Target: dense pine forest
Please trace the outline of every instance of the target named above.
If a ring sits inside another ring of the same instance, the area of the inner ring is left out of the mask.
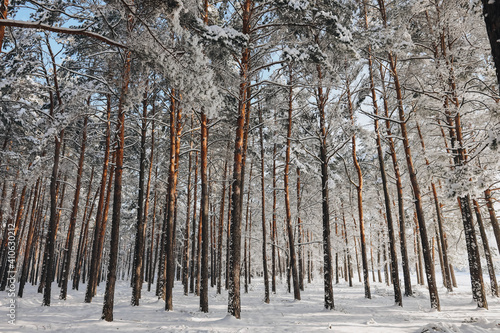
[[[91,303],[100,291],[101,319],[114,321],[115,299],[125,291],[130,308],[142,307],[145,293],[157,298],[156,308],[171,312],[187,297],[203,313],[210,312],[213,298],[224,295],[229,320],[246,318],[243,302],[250,289],[264,305],[280,294],[298,304],[312,282],[317,281],[321,292],[320,308],[337,311],[336,288],[359,286],[368,306],[383,285],[398,309],[418,295],[425,297],[425,310],[446,311],[440,299],[457,289],[457,275],[466,273],[467,296],[474,308],[499,310],[500,228],[497,216],[500,187],[499,157],[500,123],[500,2],[484,0],[232,0],[118,0],[102,1],[2,0],[0,29],[0,290],[19,302],[32,289],[45,307],[58,300]]]

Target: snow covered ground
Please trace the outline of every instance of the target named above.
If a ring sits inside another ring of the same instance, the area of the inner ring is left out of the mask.
[[[115,296],[114,321],[109,323],[99,319],[101,314],[104,288],[104,282],[98,289],[98,294],[90,305],[83,303],[85,287],[81,287],[79,291],[69,290],[67,302],[58,300],[58,289],[54,283],[52,307],[41,307],[42,297],[32,285],[27,286],[23,298],[16,299],[16,325],[9,325],[7,314],[10,299],[5,291],[0,294],[0,332],[32,332],[37,331],[70,332],[248,332],[312,332],[330,330],[334,332],[489,332],[500,332],[500,299],[488,296],[490,310],[479,310],[472,301],[468,273],[457,273],[458,286],[453,293],[447,293],[443,287],[439,288],[442,312],[430,310],[427,289],[415,286],[415,297],[403,298],[404,308],[394,306],[392,288],[380,283],[371,283],[372,300],[365,299],[363,288],[355,276],[355,285],[351,288],[343,281],[338,285],[334,285],[335,301],[335,311],[326,311],[323,307],[323,281],[317,277],[312,284],[307,284],[301,301],[294,301],[292,295],[285,292],[286,282],[280,283],[277,295],[272,295],[270,304],[263,303],[263,280],[253,279],[248,295],[242,292],[242,302],[241,321],[227,316],[227,292],[217,296],[214,288],[209,291],[210,312],[206,314],[199,312],[199,298],[192,295],[184,296],[178,283],[174,289],[174,312],[164,312],[164,302],[157,299],[152,292],[145,291],[139,307],[130,306],[131,290],[127,281],[118,281]],[[485,275],[485,282],[489,281]]]

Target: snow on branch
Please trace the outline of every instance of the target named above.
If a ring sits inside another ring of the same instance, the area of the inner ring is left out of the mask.
[[[109,45],[118,47],[123,48],[128,48],[123,44],[118,42],[99,34],[82,29],[76,29],[60,27],[56,27],[38,22],[31,22],[15,20],[5,19],[0,19],[0,26],[17,27],[21,28],[36,29],[44,30],[59,33],[74,35],[80,35],[89,37],[94,38],[103,42]]]

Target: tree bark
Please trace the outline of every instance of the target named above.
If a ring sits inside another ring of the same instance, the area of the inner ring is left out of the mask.
[[[495,270],[492,258],[488,241],[483,222],[479,206],[477,201],[473,200],[474,209],[478,223],[478,228],[479,228],[484,250],[485,257],[491,284],[491,290],[493,295],[500,298],[500,293],[497,282],[496,277]]]
[[[422,241],[422,245],[426,274],[430,297],[431,307],[440,310],[440,303],[435,278],[434,266],[432,264],[431,256],[427,234],[427,230],[426,226],[419,185],[413,163],[406,125],[405,112],[404,112],[401,88],[396,68],[397,64],[392,52],[388,52],[390,67],[395,86],[398,104],[397,107],[399,114],[399,118],[405,153],[406,160],[413,191],[416,212],[419,226],[420,236]]]
[[[318,64],[316,68],[318,76],[319,82],[316,93],[318,104],[319,115],[320,145],[321,174],[322,208],[323,263],[324,285],[324,307],[329,310],[334,309],[334,301],[332,281],[333,271],[332,263],[331,246],[329,203],[328,172],[328,165],[329,159],[327,155],[327,136],[325,108],[327,99],[323,91],[322,82],[322,73],[321,68]]]
[[[135,238],[134,261],[132,279],[132,286],[133,284],[131,304],[133,306],[138,306],[141,295],[143,276],[143,268],[144,256],[146,224],[144,220],[144,183],[146,163],[146,148],[147,126],[147,118],[148,92],[146,87],[143,98],[143,114],[141,128],[140,156],[139,159],[139,175],[137,211],[137,225]]]
[[[207,125],[208,121],[205,113],[202,109],[201,116],[201,166],[200,170],[201,176],[201,214],[200,227],[202,231],[201,272],[200,304],[200,311],[207,313],[208,311],[208,257],[209,235],[208,225],[209,223],[209,198],[207,174],[208,154],[208,129]]]
[[[109,94],[107,96],[107,115],[104,158],[103,163],[103,169],[101,179],[99,194],[99,199],[98,203],[93,236],[93,242],[90,266],[90,273],[87,285],[84,303],[90,303],[95,293],[94,291],[94,287],[96,283],[99,251],[99,235],[101,231],[103,219],[107,216],[103,213],[104,203],[106,192],[106,185],[109,161],[111,134],[111,125],[110,121],[111,113],[111,98]],[[112,174],[109,181],[109,186],[111,186],[111,182]]]
[[[235,140],[233,175],[231,217],[231,238],[229,263],[230,267],[228,302],[228,313],[238,319],[240,319],[241,306],[240,295],[241,248],[241,231],[243,180],[244,173],[243,168],[244,163],[243,159],[246,147],[244,143],[245,133],[245,120],[249,117],[250,111],[249,83],[250,59],[250,48],[244,48],[240,60],[240,77],[241,81],[239,89],[238,116]],[[242,32],[245,36],[250,34],[250,19],[253,8],[253,0],[245,0],[242,7]]]
[[[190,266],[189,262],[190,258],[189,252],[190,224],[191,195],[192,183],[191,175],[192,171],[192,154],[191,150],[193,150],[193,139],[191,134],[190,147],[190,151],[188,155],[188,181],[187,185],[186,222],[185,227],[183,253],[183,262],[182,281],[184,289],[184,295],[188,296],[189,290],[189,270]],[[193,128],[193,118],[191,115],[191,131]]]
[[[53,275],[54,255],[55,244],[58,226],[57,195],[57,188],[59,168],[60,156],[62,143],[64,136],[64,128],[54,137],[54,155],[51,179],[50,184],[50,211],[49,226],[47,234],[45,250],[46,255],[45,268],[45,273],[43,299],[42,306],[50,306],[51,300],[51,287]],[[57,76],[57,72],[55,58],[49,43],[47,43],[47,47],[51,56],[53,71],[54,86],[59,107],[63,107]],[[52,97],[51,100],[51,116],[53,116],[54,101]]]
[[[72,251],[78,211],[81,183],[85,153],[87,136],[87,132],[88,116],[86,116],[84,120],[82,137],[82,141],[80,149],[80,155],[78,167],[76,184],[75,189],[72,211],[68,228],[67,243],[67,247],[63,258],[62,285],[60,293],[60,299],[66,300],[67,292],[67,288],[69,277],[71,258]],[[89,100],[90,103],[90,97]]]
[[[82,262],[84,249],[86,250],[86,246],[88,234],[88,228],[94,205],[98,192],[98,190],[95,194],[91,205],[92,209],[88,210],[90,202],[90,196],[92,192],[92,185],[94,173],[94,166],[92,166],[91,171],[89,182],[89,186],[87,190],[87,196],[85,205],[84,214],[82,220],[82,226],[80,231],[80,235],[77,249],[77,253],[75,262],[75,266],[73,274],[73,287],[71,288],[78,290]],[[87,215],[88,211],[90,213]]]
[[[353,134],[351,139],[352,145],[352,153],[353,163],[355,167],[357,173],[358,179],[358,184],[356,185],[358,206],[359,230],[360,234],[361,254],[363,273],[363,278],[365,293],[365,298],[371,299],[371,294],[369,282],[369,273],[368,262],[366,252],[366,244],[364,223],[363,208],[362,196],[363,186],[363,179],[361,167],[359,163],[357,158],[356,147],[356,136],[357,135]],[[348,105],[350,113],[351,121],[351,125],[354,126],[354,112],[351,100],[351,94],[348,79],[347,84],[347,91]]]
[[[175,218],[176,200],[177,174],[176,168],[179,151],[180,137],[178,131],[178,127],[180,123],[180,107],[177,100],[172,96],[170,109],[170,138],[171,142],[170,147],[170,164],[169,168],[168,193],[167,204],[165,208],[167,220],[166,226],[165,249],[166,264],[164,272],[164,283],[165,311],[172,311],[173,307],[172,294],[173,290],[175,267]],[[175,96],[180,97],[178,93]],[[175,94],[173,91],[171,95]]]
[[[265,203],[265,159],[264,161],[265,155],[264,147],[263,130],[264,125],[261,106],[258,110],[259,122],[259,134],[261,165],[261,210],[262,232],[262,254],[263,268],[264,290],[264,303],[270,303],[269,288],[269,283],[267,262],[266,243],[266,226]]]
[[[487,32],[491,47],[491,51],[493,58],[496,70],[497,81],[500,87],[500,24],[500,3],[496,1],[486,0],[482,0],[483,8],[483,14],[485,22]]]
[[[291,216],[289,184],[290,155],[291,147],[292,116],[293,107],[292,106],[293,97],[292,78],[292,70],[290,65],[290,79],[289,86],[290,84],[288,99],[288,122],[286,146],[285,168],[284,173],[285,206],[286,214],[286,222],[289,246],[289,262],[291,266],[294,292],[294,299],[299,300],[301,299],[298,277],[297,264],[293,231]]]
[[[487,206],[491,224],[492,224],[493,229],[497,245],[497,248],[500,254],[500,228],[499,223],[497,219],[495,210],[493,206],[493,202],[490,189],[488,189],[484,191],[486,203],[486,207]]]
[[[112,225],[110,247],[110,255],[108,265],[108,270],[104,300],[102,316],[101,318],[107,321],[113,321],[114,293],[115,289],[117,261],[118,257],[119,235],[119,230],[121,214],[122,184],[123,163],[125,139],[125,106],[130,78],[132,56],[131,51],[127,51],[125,59],[122,82],[121,91],[118,108],[118,129],[117,134],[118,138],[116,151],[114,191],[113,202]],[[133,17],[129,14],[128,23],[128,31],[131,31],[133,23]]]

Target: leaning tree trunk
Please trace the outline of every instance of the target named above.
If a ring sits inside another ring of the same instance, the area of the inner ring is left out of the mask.
[[[388,53],[390,67],[395,87],[398,105],[397,106],[399,117],[401,132],[405,152],[405,156],[409,173],[410,181],[412,186],[417,217],[425,265],[425,269],[430,297],[431,307],[440,310],[440,303],[435,278],[435,273],[428,241],[425,219],[419,185],[415,169],[413,163],[406,125],[406,116],[404,111],[401,87],[396,67],[397,67],[397,61],[391,52]]]
[[[475,231],[473,224],[473,217],[469,194],[460,194],[458,199],[463,221],[468,258],[473,298],[477,303],[478,307],[488,309],[488,305],[487,301],[482,272],[479,251]],[[451,109],[447,108],[445,110],[449,127],[449,131],[454,164],[453,168],[458,167],[463,167],[467,162],[467,158],[462,131],[460,109],[459,111],[460,104],[457,93],[453,63],[453,55],[450,61],[447,55],[446,50],[443,46],[442,53],[446,60],[447,68],[449,72],[448,84],[451,92],[451,96],[446,95],[446,101],[451,99],[454,115]],[[440,37],[444,40],[444,34]],[[450,49],[452,45],[447,45]]]
[[[434,182],[431,182],[431,186],[433,194],[434,201],[436,213],[438,228],[439,231],[438,248],[442,248],[441,249],[443,264],[444,280],[443,282],[449,292],[453,291],[453,287],[452,285],[447,252],[445,245],[443,225],[441,210],[437,194],[436,186],[435,186]],[[416,125],[424,155],[425,155],[425,144],[424,140],[418,121]],[[425,156],[426,165],[430,166],[429,160]]]
[[[500,291],[499,291],[493,262],[490,249],[488,239],[485,230],[479,206],[477,201],[473,200],[474,209],[478,223],[478,228],[479,228],[484,250],[488,271],[490,277],[491,287],[492,294],[497,297],[500,297]]]
[[[407,249],[406,238],[405,215],[402,181],[392,132],[391,127],[391,123],[389,113],[388,99],[386,93],[384,81],[383,69],[382,64],[380,66],[381,82],[383,94],[384,113],[386,126],[387,140],[389,146],[391,158],[395,176],[396,184],[396,189],[398,205],[399,236],[400,240],[400,245],[401,259],[403,271],[405,290],[404,295],[408,297],[413,295],[411,283],[410,270],[410,266]]]
[[[486,206],[487,206],[491,224],[492,224],[493,229],[495,237],[497,244],[497,248],[500,253],[500,228],[499,223],[497,219],[495,210],[493,206],[493,202],[490,189],[486,189],[484,193],[485,194]]]

